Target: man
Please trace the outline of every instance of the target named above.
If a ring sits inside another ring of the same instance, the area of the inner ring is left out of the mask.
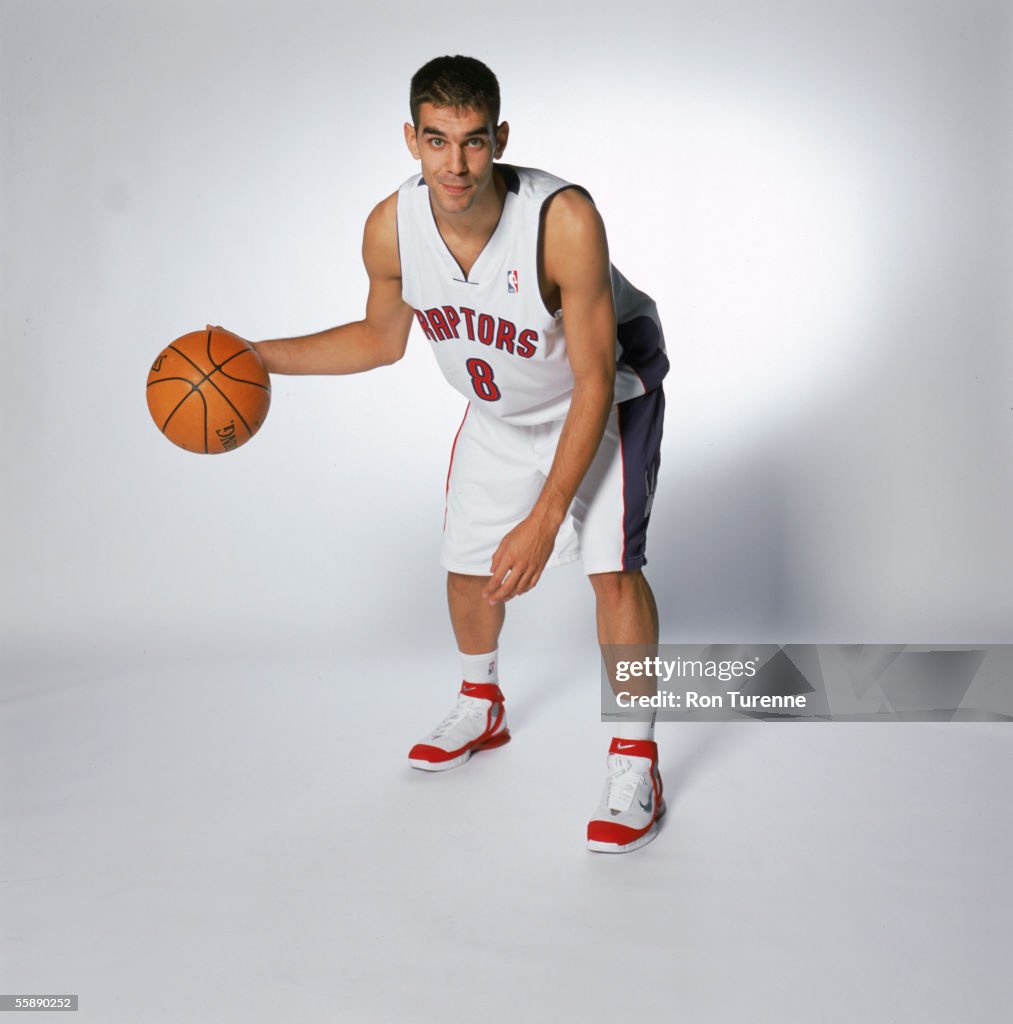
[[[603,223],[584,190],[542,172],[495,163],[507,145],[509,126],[499,122],[499,88],[493,72],[472,57],[442,57],[427,63],[411,80],[411,122],[404,125],[405,142],[422,171],[381,202],[367,218],[362,251],[370,282],[365,319],[304,337],[261,342],[256,347],[271,374],[338,374],[360,372],[397,361],[405,352],[411,324],[418,323],[450,383],[470,399],[453,447],[448,478],[443,554],[451,618],[461,657],[463,682],[455,708],[408,756],[414,768],[438,772],[464,763],[473,753],[510,740],[496,663],[505,603],[536,586],[544,567],[581,557],[595,592],[599,643],[655,646],[658,638],[657,610],[643,573],[646,530],[658,467],[664,403],[661,380],[669,368],[654,303],[611,269]],[[605,793],[588,827],[588,846],[602,852],[627,852],[653,839],[664,806],[652,723],[622,724],[610,747]]]

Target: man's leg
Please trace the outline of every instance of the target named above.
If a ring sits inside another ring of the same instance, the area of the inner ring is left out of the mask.
[[[588,576],[596,596],[596,613],[599,644],[617,644],[657,645],[659,637],[659,625],[657,607],[651,588],[640,570],[628,572],[599,573]]]
[[[447,580],[447,595],[451,621],[459,651],[467,655],[475,655],[496,650],[505,615],[505,604],[490,605],[482,595],[482,591],[489,581],[489,576],[475,576],[449,572]]]
[[[656,656],[659,631],[657,606],[650,586],[640,570],[626,572],[601,573],[588,576],[596,597],[596,613],[598,637],[604,663],[613,679],[615,655],[627,660],[639,661]],[[654,740],[653,714],[649,721],[630,721],[618,723],[614,735],[624,739]],[[656,690],[653,679],[632,679],[621,687],[639,695],[651,696]],[[610,645],[624,645],[621,653],[610,650]]]
[[[445,770],[464,763],[477,750],[498,746],[509,740],[503,697],[498,684],[498,640],[505,616],[504,605],[491,605],[481,594],[490,577],[449,572],[447,586],[449,611],[461,659],[462,685],[455,707],[434,730],[413,747],[409,755],[410,766],[431,771]]]
[[[621,723],[615,728],[607,759],[608,777],[599,807],[588,826],[588,847],[594,851],[620,853],[639,848],[655,837],[658,817],[665,811],[656,745],[653,740],[653,714],[649,721]],[[656,656],[659,636],[658,612],[652,591],[640,570],[591,574],[589,578],[595,591],[598,634],[604,661],[612,675],[615,659],[609,645],[623,645],[622,657],[637,660]],[[645,695],[654,690],[654,680],[646,680]],[[623,686],[634,692],[635,680]]]

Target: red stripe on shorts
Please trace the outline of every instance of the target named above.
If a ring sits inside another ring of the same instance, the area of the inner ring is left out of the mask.
[[[470,402],[466,408],[460,425],[455,435],[451,450],[445,486],[445,511],[443,528],[446,529],[447,507],[449,499],[449,486],[456,445],[460,434],[470,409]]]

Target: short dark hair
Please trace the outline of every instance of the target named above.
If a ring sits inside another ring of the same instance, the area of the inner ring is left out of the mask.
[[[431,60],[416,72],[411,81],[410,102],[412,122],[417,129],[419,121],[419,111],[422,104],[428,102],[441,107],[451,107],[458,110],[472,109],[487,115],[494,129],[498,124],[500,105],[499,84],[494,74],[485,64],[474,58],[458,55],[439,57]]]

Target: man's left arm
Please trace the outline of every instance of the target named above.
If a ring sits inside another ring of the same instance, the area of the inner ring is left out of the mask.
[[[574,378],[573,395],[548,477],[530,514],[503,539],[492,559],[490,583],[482,593],[492,603],[506,601],[531,589],[538,581],[553,548],[555,539],[579,486],[599,448],[614,398],[616,319],[611,283],[611,271],[604,225],[591,200],[573,188],[553,196],[546,211],[544,226],[544,270],[548,280],[558,285],[568,356]]]

